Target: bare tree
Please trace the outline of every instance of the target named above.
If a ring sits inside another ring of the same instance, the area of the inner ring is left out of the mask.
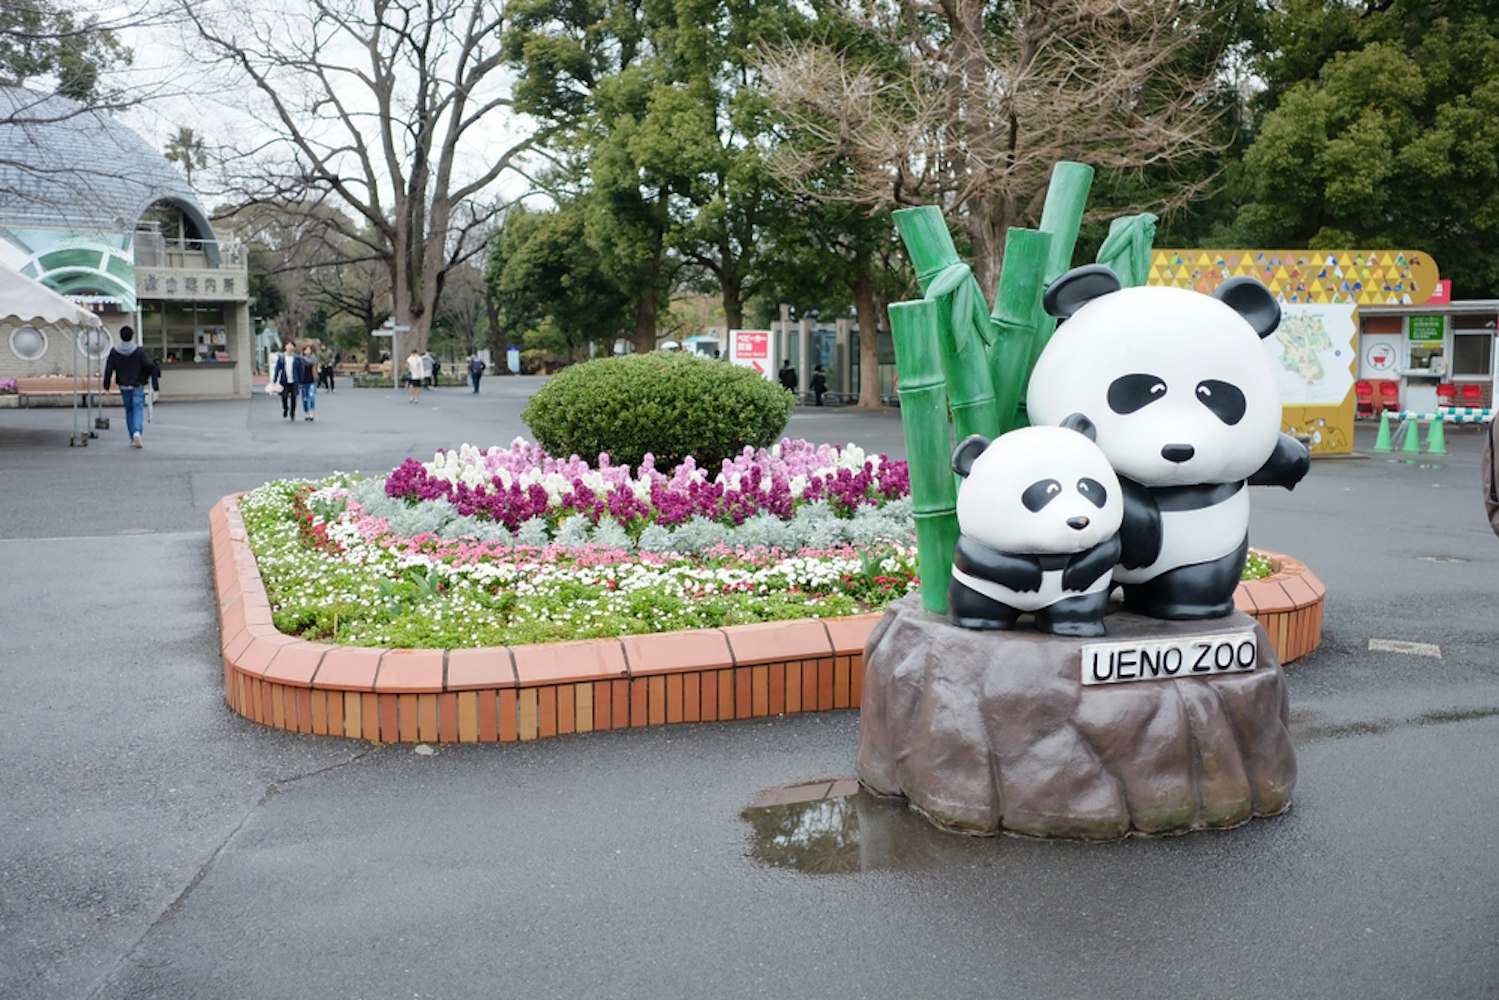
[[[530,136],[506,140],[510,101],[498,73],[498,39],[504,17],[501,0],[283,0],[230,12],[205,0],[176,0],[204,43],[208,60],[248,81],[255,100],[244,109],[254,115],[258,134],[238,148],[244,187],[236,201],[266,200],[340,206],[352,217],[342,233],[362,257],[380,261],[388,271],[392,314],[412,331],[406,342],[424,349],[448,271],[476,253],[473,237],[502,206],[488,195],[492,185],[534,141]]]
[[[1106,171],[1137,171],[1212,151],[1222,104],[1208,99],[1220,86],[1224,46],[1203,43],[1223,33],[1200,29],[1227,15],[1231,5],[1219,0],[861,0],[828,21],[828,35],[843,41],[789,42],[766,50],[761,61],[769,93],[791,120],[798,141],[783,146],[778,171],[804,188],[821,180],[829,163],[847,167],[849,180],[832,197],[883,207],[937,203],[962,222],[982,288],[996,288],[1007,229],[1038,223],[1052,164],[1070,158]],[[1200,193],[1201,177],[1154,189],[1151,205],[1121,209],[1169,211]]]

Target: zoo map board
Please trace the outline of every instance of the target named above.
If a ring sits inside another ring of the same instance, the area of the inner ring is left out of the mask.
[[[1307,439],[1312,455],[1348,454],[1352,452],[1355,405],[1354,384],[1358,324],[1357,308],[1362,305],[1421,305],[1435,292],[1440,275],[1435,261],[1425,252],[1396,250],[1203,250],[1157,249],[1153,251],[1147,284],[1187,288],[1209,295],[1228,278],[1250,275],[1266,285],[1281,303],[1283,316],[1279,330],[1264,342],[1274,356],[1282,394],[1284,431]]]

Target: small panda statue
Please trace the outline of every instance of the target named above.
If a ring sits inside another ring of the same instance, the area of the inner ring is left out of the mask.
[[[1105,456],[1091,439],[1091,424],[1079,417],[1066,420],[1064,426],[1030,427],[1003,434],[992,442],[977,434],[964,439],[953,452],[953,468],[963,479],[958,492],[957,513],[960,535],[954,550],[948,617],[954,625],[976,629],[1010,629],[1024,612],[1031,612],[1038,630],[1068,636],[1099,636],[1105,633],[1103,621],[1111,588],[1110,571],[1120,557],[1119,529],[1124,508],[1120,485]]]
[[[1043,300],[1048,313],[1065,319],[1037,361],[1027,392],[1028,417],[1040,425],[1080,412],[1096,427],[1096,441],[1122,482],[1125,505],[1121,563],[1112,575],[1123,588],[1127,608],[1151,617],[1186,620],[1229,615],[1248,549],[1248,484],[1293,487],[1309,471],[1307,447],[1281,431],[1281,403],[1271,360],[1260,342],[1278,327],[1281,308],[1267,289],[1252,278],[1231,278],[1211,296],[1165,286],[1121,288],[1113,272],[1098,264],[1069,271],[1049,286]]]

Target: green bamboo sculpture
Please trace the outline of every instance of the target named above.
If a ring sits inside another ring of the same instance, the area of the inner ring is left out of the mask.
[[[1157,216],[1147,213],[1113,220],[1108,235],[1099,250],[1096,261],[1109,267],[1119,277],[1122,287],[1133,287],[1147,284]]]
[[[991,438],[1025,423],[1022,400],[1032,367],[1056,325],[1040,301],[1045,285],[1068,269],[1093,172],[1086,165],[1063,162],[1054,167],[1039,231],[1010,229],[995,307],[987,316],[985,296],[970,268],[961,262],[939,209],[931,206],[896,211],[895,222],[915,268],[922,301],[892,304],[890,312],[916,522],[923,608],[935,614],[946,614],[953,548],[957,539],[956,488],[950,465],[954,440],[948,425],[948,406],[959,439],[975,433]]]
[[[946,614],[952,555],[957,539],[956,486],[951,469],[951,442],[948,423],[948,387],[934,346],[939,334],[939,303],[927,299],[891,304],[889,311],[899,382],[902,421],[908,456],[948,456],[945,461],[926,460],[918,462],[908,458],[918,554],[922,567],[920,588],[924,608],[935,614]]]

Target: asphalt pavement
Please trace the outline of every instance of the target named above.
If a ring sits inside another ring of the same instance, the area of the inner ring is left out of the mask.
[[[457,443],[503,444],[526,431],[517,414],[539,379],[488,377],[479,396],[457,387],[427,392],[416,407],[394,388],[320,393],[316,423],[283,421],[272,399],[159,404],[140,451],[128,448],[119,411],[87,448],[70,448],[68,410],[0,410],[0,998],[793,997],[1249,997],[1466,998],[1499,996],[1499,625],[1499,546],[1482,513],[1477,429],[1449,429],[1446,456],[1372,455],[1373,427],[1358,429],[1361,458],[1319,461],[1296,491],[1254,490],[1252,543],[1301,557],[1328,585],[1323,648],[1287,668],[1300,773],[1291,813],[1232,831],[1098,845],[945,836],[889,806],[857,800],[754,824],[745,810],[765,790],[854,773],[856,712],[574,736],[521,745],[391,747],[265,730],[226,709],[209,568],[208,510],[224,495],[277,478],[355,469],[376,473]],[[898,414],[801,407],[787,434],[903,455]]]

